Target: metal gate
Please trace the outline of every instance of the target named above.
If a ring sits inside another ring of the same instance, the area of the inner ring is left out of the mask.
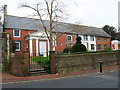
[[[41,52],[40,54],[32,53],[30,53],[30,57],[29,61],[30,65],[30,75],[33,74],[49,74],[50,70],[50,62],[48,54],[48,52]]]

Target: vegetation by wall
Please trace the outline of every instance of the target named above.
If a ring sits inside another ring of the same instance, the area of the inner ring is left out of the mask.
[[[103,69],[106,65],[107,66],[117,65],[118,63],[119,60],[120,62],[120,51],[118,52],[112,52],[96,53],[82,54],[78,55],[80,54],[74,55],[56,55],[56,62],[57,72],[61,74],[63,74],[73,72],[88,70],[93,69],[99,68],[99,64],[101,59],[103,64]]]

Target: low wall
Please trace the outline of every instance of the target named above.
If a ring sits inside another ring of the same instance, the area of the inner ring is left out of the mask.
[[[118,52],[113,52],[97,53],[86,54],[74,55],[59,55],[58,57],[58,55],[55,57],[56,61],[57,72],[61,74],[63,74],[67,73],[80,71],[94,69],[99,68],[99,64],[101,59],[102,61],[103,68],[106,66],[110,66],[119,64],[118,60],[119,62],[120,60],[120,51]]]

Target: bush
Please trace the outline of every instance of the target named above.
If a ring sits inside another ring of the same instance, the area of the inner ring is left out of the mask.
[[[104,51],[113,51],[111,47],[107,48],[105,48]]]
[[[63,53],[69,53],[69,49],[71,53],[71,48],[65,48],[63,51]]]
[[[88,50],[86,49],[85,45],[81,44],[76,44],[72,47],[72,51],[71,49],[72,53],[79,52],[83,52]]]

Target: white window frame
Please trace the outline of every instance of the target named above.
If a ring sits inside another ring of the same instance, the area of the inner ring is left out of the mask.
[[[13,37],[18,38],[22,37],[21,36],[21,30],[19,30],[19,36],[15,36],[15,30],[16,30],[18,29],[14,29],[13,32]]]
[[[95,49],[95,45],[93,44],[91,44],[91,50],[96,50]],[[94,49],[92,49],[92,45],[94,45],[93,48]]]
[[[66,38],[67,43],[68,41],[68,37],[70,36],[71,37],[71,41],[72,43],[73,39],[72,35],[67,35]]]
[[[55,43],[54,41],[55,44],[53,45],[57,46],[57,36],[55,36]]]
[[[84,41],[88,41],[88,35],[83,35],[83,39]]]
[[[15,51],[20,51],[20,47],[21,49],[20,44],[21,44],[20,41],[16,41],[13,43],[19,43],[19,49],[15,49]]]
[[[94,36],[92,34],[90,37],[90,41],[94,41]]]

